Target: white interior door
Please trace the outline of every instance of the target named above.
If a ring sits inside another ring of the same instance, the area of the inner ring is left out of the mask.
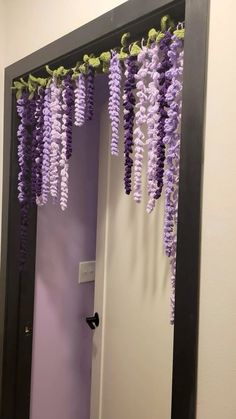
[[[91,409],[91,419],[170,419],[173,339],[173,328],[170,324],[170,299],[169,265],[163,251],[162,239],[163,221],[163,200],[159,202],[153,214],[148,215],[145,208],[146,198],[138,206],[131,197],[124,194],[122,181],[123,177],[123,137],[121,132],[120,158],[112,157],[109,152],[109,128],[107,114],[107,104],[105,104],[101,114],[99,187],[95,295],[95,310],[100,314],[100,327],[94,332],[93,347]]]

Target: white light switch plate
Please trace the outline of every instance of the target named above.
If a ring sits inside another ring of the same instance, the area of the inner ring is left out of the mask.
[[[78,284],[88,282],[95,281],[95,270],[96,262],[94,261],[87,261],[83,262],[80,262],[79,267],[79,277]]]

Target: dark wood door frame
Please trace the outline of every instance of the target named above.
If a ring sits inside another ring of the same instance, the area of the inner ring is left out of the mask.
[[[4,147],[1,271],[0,291],[0,419],[29,419],[32,339],[32,333],[27,333],[26,328],[32,329],[33,321],[35,265],[36,231],[37,211],[32,209],[30,220],[30,255],[25,273],[19,274],[19,208],[17,200],[17,140],[16,136],[17,120],[14,96],[11,91],[12,80],[31,72],[42,75],[46,62],[56,67],[59,62],[65,65],[71,65],[85,52],[100,52],[119,44],[120,36],[123,32],[129,30],[134,37],[139,36],[152,26],[157,27],[161,16],[168,11],[176,20],[185,18],[186,25],[182,133],[177,259],[176,308],[174,335],[172,401],[171,419],[194,419],[196,408],[198,329],[201,203],[205,101],[208,34],[209,0],[131,0],[54,42],[10,66],[5,69]]]

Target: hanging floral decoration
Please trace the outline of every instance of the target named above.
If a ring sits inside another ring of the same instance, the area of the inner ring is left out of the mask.
[[[110,60],[109,71],[109,102],[108,107],[109,115],[111,123],[111,154],[117,156],[119,153],[118,145],[119,139],[119,134],[120,112],[121,90],[122,68],[119,58],[119,54],[113,50]],[[109,53],[108,58],[109,58]]]
[[[16,91],[19,124],[17,133],[18,139],[18,162],[19,166],[18,185],[18,196],[20,207],[21,224],[20,229],[20,269],[24,269],[27,253],[27,235],[30,207],[35,204],[44,206],[51,198],[53,203],[58,203],[63,211],[67,208],[69,189],[69,164],[72,154],[72,126],[81,127],[93,119],[94,111],[95,78],[97,73],[108,74],[109,98],[108,109],[111,126],[110,150],[113,156],[117,156],[121,147],[120,141],[121,115],[121,97],[123,101],[124,153],[124,183],[125,193],[129,195],[133,189],[133,198],[138,204],[142,200],[144,185],[143,164],[147,149],[147,170],[146,174],[147,202],[147,212],[151,214],[164,189],[165,204],[164,221],[164,246],[166,255],[170,258],[172,291],[171,298],[171,324],[174,320],[175,284],[177,228],[179,167],[181,134],[181,104],[183,63],[184,29],[182,23],[175,28],[168,15],[161,19],[161,30],[150,29],[146,40],[129,43],[130,33],[123,34],[121,41],[121,48],[114,48],[110,51],[104,52],[98,57],[92,55],[84,55],[82,61],[78,61],[72,69],[62,67],[52,70],[46,65],[47,77],[39,79],[30,74],[27,80],[15,81],[13,87]]]

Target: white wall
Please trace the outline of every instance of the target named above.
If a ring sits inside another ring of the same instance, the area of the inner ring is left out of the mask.
[[[235,219],[236,209],[236,165],[235,161],[236,149],[236,107],[235,103],[236,91],[235,77],[236,71],[236,55],[234,22],[228,17],[236,15],[236,5],[234,0],[212,0],[211,9],[209,61],[206,130],[205,170],[204,180],[202,246],[200,329],[199,356],[198,419],[234,419],[236,415],[235,389],[236,385],[236,296],[236,290],[234,253],[236,234],[236,223]],[[2,29],[2,16],[7,22],[6,33],[7,45],[4,62],[6,66],[32,52],[119,4],[123,2],[122,0],[102,0],[90,2],[89,7],[85,7],[86,3],[79,0],[61,0],[60,2],[43,0],[37,3],[27,0],[3,0],[0,4],[0,32]],[[2,96],[1,94],[0,109],[2,121]],[[4,3],[5,13],[3,17],[2,3]],[[2,38],[0,33],[0,52]],[[2,73],[2,68],[0,68],[0,80]],[[0,81],[0,90],[2,93],[2,85]],[[0,139],[2,145],[2,134]]]
[[[5,36],[4,25],[3,0],[0,0],[0,219],[2,218],[1,216],[2,204],[1,206],[2,198],[2,143],[3,121],[3,107],[4,87],[4,65],[5,61],[4,52],[4,34]],[[0,230],[0,242],[1,240],[1,228]]]
[[[235,102],[236,92],[235,76],[236,72],[236,59],[235,26],[230,23],[229,14],[234,17],[236,13],[236,4],[234,0],[212,0],[211,5],[207,102],[205,157],[203,196],[202,253],[201,280],[200,328],[198,390],[198,419],[236,419],[236,400],[235,396],[236,378],[236,284],[235,278],[236,204],[236,106]]]

